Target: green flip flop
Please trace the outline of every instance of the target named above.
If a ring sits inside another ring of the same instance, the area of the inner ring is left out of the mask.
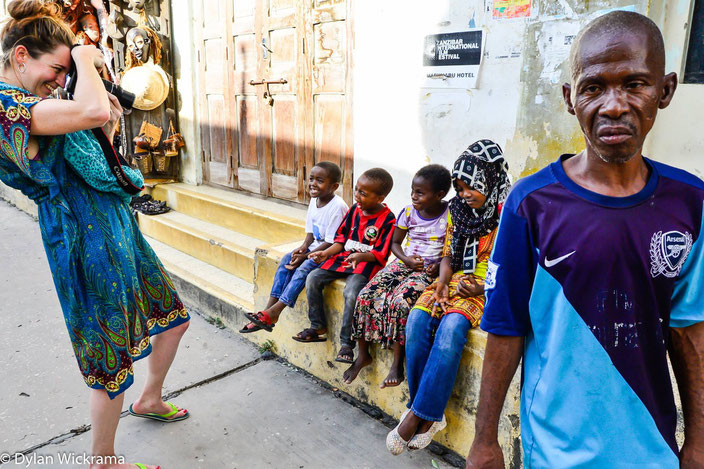
[[[179,421],[187,419],[191,415],[188,411],[183,415],[179,417],[169,418],[179,412],[179,409],[174,405],[169,402],[165,403],[170,406],[172,410],[169,412],[164,414],[148,413],[138,413],[133,410],[132,403],[129,407],[129,413],[134,416],[144,418],[146,418],[162,422],[172,422]]]
[[[139,469],[147,469],[147,466],[141,463],[131,463],[134,464]],[[159,466],[156,468],[158,469],[161,467]]]

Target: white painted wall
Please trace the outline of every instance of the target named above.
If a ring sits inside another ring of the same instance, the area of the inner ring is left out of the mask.
[[[183,182],[194,185],[202,183],[202,167],[200,155],[201,148],[200,141],[200,128],[197,116],[197,91],[196,73],[197,67],[194,28],[193,2],[186,0],[173,0],[171,4],[172,30],[175,78],[177,93],[177,111],[179,118],[180,131],[187,145],[181,150],[180,163],[180,177]]]
[[[409,203],[410,185],[413,174],[425,164],[440,163],[450,167],[463,150],[478,139],[489,138],[504,146],[514,133],[521,88],[517,86],[520,78],[522,63],[520,58],[495,59],[506,51],[521,51],[521,41],[525,27],[525,20],[486,24],[482,0],[471,0],[467,2],[440,0],[429,2],[423,7],[409,8],[409,3],[401,0],[386,0],[382,2],[355,2],[355,34],[354,105],[355,177],[371,167],[381,166],[390,171],[395,181],[394,189],[386,201],[395,213]],[[475,27],[486,27],[485,54],[476,89],[424,88],[422,56],[425,35],[467,30],[473,17]],[[520,172],[522,161],[509,162]]]
[[[686,26],[693,0],[617,0],[534,2],[532,19],[494,20],[486,10],[491,1],[477,0],[435,0],[426,4],[397,0],[380,2],[354,1],[355,37],[354,106],[355,178],[371,167],[382,166],[394,175],[395,187],[386,201],[395,212],[408,203],[412,176],[423,164],[439,163],[450,167],[458,155],[475,140],[489,137],[503,147],[514,178],[533,172],[557,158],[561,152],[577,152],[584,147],[576,120],[567,113],[562,102],[560,84],[568,79],[567,62],[549,57],[550,39],[556,30],[576,31],[593,17],[615,7],[625,8],[648,14],[663,28],[668,52],[668,70],[682,71]],[[671,108],[661,112],[646,147],[646,153],[661,161],[682,167],[700,175],[704,174],[704,134],[701,130],[704,119],[704,106],[692,106],[704,102],[704,85],[680,85]],[[424,36],[430,34],[468,30],[472,19],[475,26],[485,28],[485,49],[477,89],[456,89],[424,88],[422,58]]]

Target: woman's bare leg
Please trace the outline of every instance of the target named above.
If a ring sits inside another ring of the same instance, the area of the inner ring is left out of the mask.
[[[151,338],[152,351],[148,358],[148,371],[147,380],[140,396],[133,404],[133,410],[138,413],[151,413],[164,414],[170,412],[171,408],[162,400],[163,383],[176,354],[180,340],[189,326],[190,321],[168,330]],[[170,418],[180,417],[186,413],[186,409],[182,409]]]
[[[119,395],[111,400],[105,390],[90,389],[90,410],[92,441],[92,456],[112,457],[116,456],[114,445],[115,437],[124,401],[124,393]],[[133,464],[91,464],[90,469],[133,469],[137,467]],[[105,459],[101,462],[112,462],[117,463],[116,457],[114,461],[109,461]],[[157,466],[146,466],[151,469],[155,469]]]

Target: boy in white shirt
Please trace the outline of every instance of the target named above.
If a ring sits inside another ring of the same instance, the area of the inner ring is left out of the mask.
[[[283,257],[277,270],[266,309],[255,314],[249,313],[245,316],[251,321],[240,330],[241,333],[251,333],[262,329],[271,332],[280,315],[286,306],[293,307],[298,296],[305,286],[308,274],[321,265],[308,258],[309,253],[325,250],[332,245],[338,228],[349,208],[343,199],[335,194],[341,180],[341,170],[335,163],[325,161],[317,163],[311,170],[308,185],[311,200],[306,218],[306,237],[302,245]]]

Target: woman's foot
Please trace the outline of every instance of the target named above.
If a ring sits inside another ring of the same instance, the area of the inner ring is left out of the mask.
[[[343,374],[343,379],[346,384],[351,384],[356,378],[361,370],[372,363],[373,359],[371,355],[367,354],[364,356],[360,354],[354,362]]]
[[[160,466],[132,463],[130,464],[116,464],[112,465],[104,464],[91,464],[89,469],[160,469]]]
[[[399,385],[404,379],[404,374],[403,365],[397,366],[392,366],[387,376],[379,387],[383,389],[387,387],[394,387]]]
[[[141,401],[138,399],[130,406],[135,413],[142,414],[169,414],[173,410],[167,403],[162,400],[155,402],[149,402]],[[166,420],[172,420],[184,417],[188,413],[187,409],[183,409],[177,406],[178,411],[174,414],[168,417],[165,417]]]

